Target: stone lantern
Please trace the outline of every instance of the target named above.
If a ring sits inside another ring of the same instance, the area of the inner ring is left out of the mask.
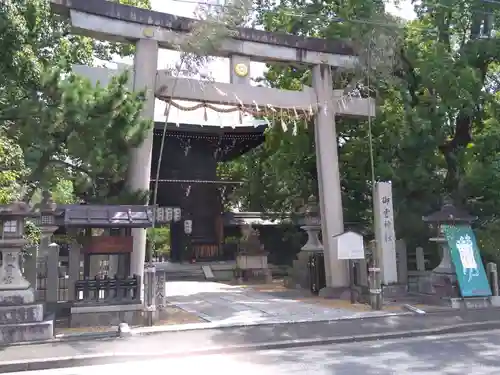
[[[311,195],[308,199],[304,212],[303,224],[300,228],[306,232],[308,237],[305,245],[301,249],[293,263],[293,268],[289,272],[289,278],[285,280],[288,287],[297,288],[310,288],[310,278],[308,264],[311,254],[318,252],[323,252],[323,246],[319,238],[319,234],[321,233],[321,219],[316,197]]]
[[[308,200],[305,213],[304,224],[306,224],[300,227],[307,233],[308,237],[306,244],[301,248],[301,251],[310,252],[319,252],[323,251],[323,246],[319,238],[319,235],[321,231],[321,221],[319,209],[316,198],[315,196],[311,195]]]
[[[272,278],[271,271],[268,266],[268,254],[265,250],[263,244],[261,244],[259,231],[255,229],[249,224],[244,224],[241,229],[242,235],[239,244],[239,250],[236,257],[236,262],[237,268],[242,274],[237,275],[238,279],[248,280],[253,279],[255,280],[262,279],[266,282],[271,282]]]
[[[0,228],[1,232],[0,245],[0,251],[2,254],[2,265],[0,269],[0,303],[12,299],[17,299],[22,296],[22,300],[28,299],[27,303],[33,302],[33,292],[29,293],[25,293],[30,287],[30,283],[23,277],[20,267],[20,256],[24,246],[28,243],[24,236],[25,224],[25,218],[34,216],[28,204],[20,202],[0,206]]]
[[[24,238],[25,222],[26,218],[35,216],[27,203],[17,202],[7,205],[0,205],[0,251],[2,255],[2,265],[0,269],[0,345],[5,345],[20,342],[47,340],[53,337],[53,320],[49,319],[45,320],[43,303],[35,303],[34,291],[29,282],[23,275],[20,268],[20,259],[21,251],[28,241]]]
[[[422,218],[424,222],[428,223],[431,228],[434,232],[435,236],[430,238],[429,240],[438,244],[442,254],[441,261],[437,267],[432,270],[430,280],[432,288],[428,291],[441,297],[454,297],[458,296],[458,290],[454,287],[457,281],[454,266],[452,262],[450,251],[446,238],[444,234],[442,225],[450,225],[465,224],[470,225],[477,217],[472,216],[454,206],[451,200],[446,199],[440,210]]]

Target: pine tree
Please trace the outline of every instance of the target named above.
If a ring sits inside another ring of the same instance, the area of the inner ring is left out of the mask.
[[[0,9],[0,89],[0,123],[9,142],[22,150],[28,173],[19,173],[15,179],[27,186],[25,199],[29,200],[38,189],[52,188],[62,180],[69,179],[75,183],[75,191],[94,198],[106,199],[109,194],[126,194],[137,197],[140,192],[124,193],[120,184],[124,177],[128,159],[129,149],[141,143],[152,123],[140,119],[143,97],[143,93],[131,93],[126,89],[127,75],[119,76],[107,87],[94,87],[86,80],[71,73],[72,64],[92,64],[94,57],[106,59],[113,53],[131,53],[133,47],[100,42],[89,38],[71,35],[69,25],[53,16],[47,0],[17,0],[5,3]],[[126,0],[126,4],[149,7],[149,0]],[[0,152],[0,165],[5,162]]]

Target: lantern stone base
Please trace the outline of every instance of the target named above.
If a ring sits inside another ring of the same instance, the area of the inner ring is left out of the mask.
[[[34,293],[32,288],[21,290],[0,290],[0,345],[5,345],[22,342],[28,342],[48,340],[52,338],[54,333],[53,320],[44,320],[44,308],[43,304],[34,304]]]
[[[21,305],[30,304],[34,303],[35,298],[34,297],[34,291],[31,287],[27,289],[15,290],[10,289],[6,290],[0,290],[0,306],[7,305]]]
[[[267,257],[267,253],[257,255],[243,254],[238,254],[236,260],[238,270],[240,274],[235,276],[243,281],[251,281],[249,280],[258,281],[262,280],[267,283],[272,282],[272,276],[271,271],[268,267]]]
[[[430,285],[432,288],[431,293],[438,297],[443,298],[456,298],[460,297],[459,289],[458,288],[456,275],[451,273],[437,272],[435,270],[430,273]]]
[[[290,272],[289,278],[286,281],[287,287],[299,289],[308,289],[311,287],[310,282],[309,257],[315,252],[302,250],[297,254],[297,259],[293,260],[293,266]],[[321,253],[321,250],[316,251]]]
[[[25,321],[34,322],[41,322],[43,319],[44,309],[42,304],[33,304],[31,305],[9,306],[0,306],[0,321],[4,324],[9,324],[24,323]]]

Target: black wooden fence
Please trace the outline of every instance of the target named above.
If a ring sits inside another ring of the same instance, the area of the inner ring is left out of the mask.
[[[75,302],[82,302],[103,303],[116,302],[120,302],[124,303],[131,302],[140,302],[140,296],[141,280],[139,276],[135,275],[133,277],[125,278],[117,278],[119,277],[110,278],[106,277],[102,278],[97,277],[93,279],[78,280],[75,284]]]
[[[321,289],[326,286],[325,261],[323,252],[318,252],[310,255],[309,258],[308,265],[309,271],[310,289],[313,294],[318,294]]]

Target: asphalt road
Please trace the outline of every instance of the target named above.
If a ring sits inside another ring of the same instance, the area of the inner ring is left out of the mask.
[[[19,375],[84,375],[108,375],[112,373],[133,374],[155,373],[162,372],[174,374],[181,374],[256,375],[306,374],[323,375],[384,375],[388,374],[407,375],[446,375],[471,373],[475,375],[500,374],[500,330],[496,331],[421,337],[408,339],[316,346],[278,350],[270,350],[240,354],[221,354],[152,360],[105,365],[13,373]]]

